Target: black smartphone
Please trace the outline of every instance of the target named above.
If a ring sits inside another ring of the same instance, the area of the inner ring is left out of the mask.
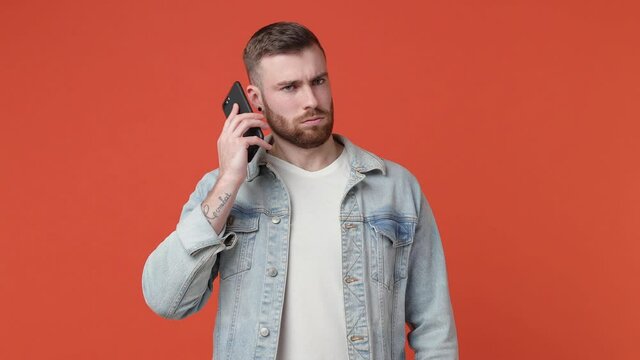
[[[237,103],[239,107],[238,114],[245,113],[249,113],[253,111],[246,97],[242,87],[239,81],[235,81],[231,88],[222,105],[225,117],[228,117],[232,110],[233,104]],[[264,139],[264,135],[260,127],[254,127],[248,129],[242,136],[257,136],[262,139]],[[250,162],[258,151],[259,147],[258,145],[250,145],[248,149],[248,162]]]

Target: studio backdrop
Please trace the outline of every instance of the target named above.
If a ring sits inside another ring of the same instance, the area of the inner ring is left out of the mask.
[[[638,359],[640,272],[640,130],[640,46],[639,5],[634,1],[292,1],[3,1],[0,7],[0,247],[0,359],[209,359],[212,355],[216,295],[199,314],[178,322],[159,318],[145,305],[141,288],[142,267],[149,253],[175,228],[182,206],[203,174],[218,166],[216,142],[224,120],[220,103],[233,81],[247,82],[241,52],[253,32],[272,21],[300,21],[317,34],[326,50],[335,106],[335,131],[382,157],[400,163],[416,175],[434,211],[443,241],[462,359]]]

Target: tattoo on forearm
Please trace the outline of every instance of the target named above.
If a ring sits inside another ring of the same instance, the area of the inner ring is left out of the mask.
[[[210,210],[209,205],[205,204],[202,206],[202,210],[204,215],[211,224],[214,219],[218,218],[223,208],[231,196],[231,194],[225,192],[223,196],[219,196],[218,199],[220,203],[216,209],[210,212]]]

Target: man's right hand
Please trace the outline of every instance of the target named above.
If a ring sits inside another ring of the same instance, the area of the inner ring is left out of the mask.
[[[219,162],[219,169],[220,177],[239,186],[247,176],[248,152],[249,145],[258,145],[269,151],[273,146],[257,136],[242,137],[249,128],[255,127],[259,127],[264,130],[269,128],[268,124],[264,121],[264,116],[259,113],[250,113],[238,114],[239,105],[234,103],[231,112],[225,121],[220,135],[217,142]]]
[[[253,113],[238,114],[239,105],[234,104],[231,112],[225,122],[217,142],[219,161],[219,175],[213,187],[201,204],[201,209],[204,215],[216,233],[220,234],[228,217],[238,191],[247,174],[248,146],[253,145],[258,145],[269,151],[273,146],[257,136],[243,137],[244,133],[251,127],[270,128],[264,120],[263,114]]]

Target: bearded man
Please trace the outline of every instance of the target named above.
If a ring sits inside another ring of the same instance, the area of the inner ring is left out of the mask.
[[[176,229],[150,254],[143,271],[143,292],[149,308],[165,318],[180,319],[199,311],[211,296],[214,278],[220,276],[214,343],[214,359],[405,359],[405,339],[415,351],[417,359],[454,359],[458,357],[457,335],[450,301],[443,249],[432,211],[414,176],[404,168],[356,146],[345,137],[332,132],[334,118],[332,94],[325,53],[316,36],[301,24],[282,22],[267,25],[255,33],[244,50],[244,60],[251,84],[246,88],[249,101],[263,113],[239,113],[235,104],[217,140],[219,168],[204,175],[184,206]],[[265,139],[242,136],[252,126],[272,130]],[[260,146],[251,162],[247,162],[248,146]],[[411,329],[405,338],[405,324]]]

